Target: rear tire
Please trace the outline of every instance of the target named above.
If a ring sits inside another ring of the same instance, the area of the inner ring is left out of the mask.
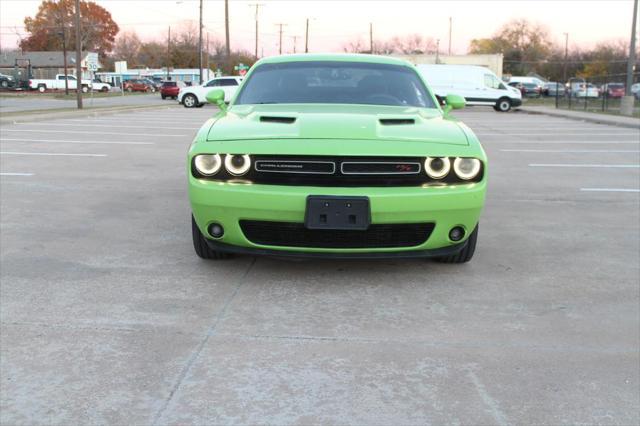
[[[109,88],[108,87],[104,87],[101,89],[102,90],[100,91],[104,93],[109,92]]]
[[[183,105],[187,108],[192,108],[197,107],[199,103],[197,98],[195,95],[191,94],[186,94],[183,98],[182,103],[183,101]]]
[[[88,86],[84,85],[81,88],[82,93],[87,93],[89,90]]]
[[[467,240],[465,245],[463,249],[458,253],[446,256],[438,257],[435,260],[442,263],[453,263],[457,264],[461,263],[465,263],[471,260],[474,254],[476,246],[477,241],[479,224],[478,224]]]
[[[192,214],[192,233],[193,245],[196,253],[200,258],[205,259],[212,259],[216,260],[229,258],[231,256],[229,254],[211,249],[208,245],[205,238],[200,231]]]
[[[166,96],[165,95],[161,95],[161,99],[164,100],[166,99]]]
[[[46,85],[42,84],[38,85],[37,89],[40,93],[44,93],[46,90]]]
[[[496,111],[504,112],[508,112],[511,108],[511,103],[510,99],[506,98],[500,98],[494,107],[498,110]]]

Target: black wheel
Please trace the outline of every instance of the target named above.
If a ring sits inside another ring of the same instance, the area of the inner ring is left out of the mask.
[[[37,89],[40,93],[44,93],[46,90],[46,85],[42,84],[38,85]]]
[[[89,90],[88,86],[84,85],[82,87],[81,85],[81,90],[83,93],[87,93]]]
[[[183,98],[183,105],[187,108],[193,108],[198,106],[199,104],[198,100],[196,96],[192,94],[186,94]]]
[[[3,88],[8,88],[9,85],[7,80],[3,80],[0,82],[0,86]]]
[[[161,95],[161,99],[164,100],[166,99],[166,96],[165,95]]]
[[[204,237],[200,231],[192,215],[192,233],[193,245],[196,253],[200,258],[207,259],[225,259],[231,256],[227,253],[221,252],[211,249],[208,245]]]
[[[471,260],[474,254],[476,246],[477,241],[479,224],[478,224],[467,240],[465,245],[463,249],[459,252],[455,254],[436,258],[437,262],[448,263],[465,263]]]
[[[105,93],[109,91],[109,88],[105,86],[106,87],[102,87],[101,90],[101,92]]]
[[[508,112],[511,108],[511,103],[510,99],[506,98],[500,98],[496,104],[495,106],[499,112]]]

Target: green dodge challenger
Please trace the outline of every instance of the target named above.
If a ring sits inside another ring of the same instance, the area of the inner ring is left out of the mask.
[[[190,148],[188,156],[189,195],[192,209],[192,232],[195,251],[201,258],[218,259],[232,253],[338,258],[433,257],[443,262],[462,263],[472,259],[478,236],[478,222],[484,202],[487,182],[487,158],[478,140],[469,128],[449,115],[450,110],[464,107],[464,98],[452,94],[443,99],[442,107],[414,66],[398,59],[365,55],[316,55],[306,54],[274,57],[261,60],[254,65],[227,107],[222,90],[213,90],[206,95],[209,102],[219,105],[220,111],[202,126]]]

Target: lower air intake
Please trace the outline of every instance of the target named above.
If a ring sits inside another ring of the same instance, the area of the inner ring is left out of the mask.
[[[367,230],[330,230],[306,229],[303,223],[242,220],[240,226],[246,238],[253,243],[262,245],[296,247],[346,249],[369,248],[394,248],[419,246],[427,241],[434,227],[434,223],[386,224],[371,224]]]

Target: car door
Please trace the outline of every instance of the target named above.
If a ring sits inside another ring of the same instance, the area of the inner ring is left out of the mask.
[[[483,75],[484,90],[485,96],[484,94],[485,101],[492,104],[502,97],[511,97],[509,91],[504,83],[497,79],[494,75],[487,73]]]

